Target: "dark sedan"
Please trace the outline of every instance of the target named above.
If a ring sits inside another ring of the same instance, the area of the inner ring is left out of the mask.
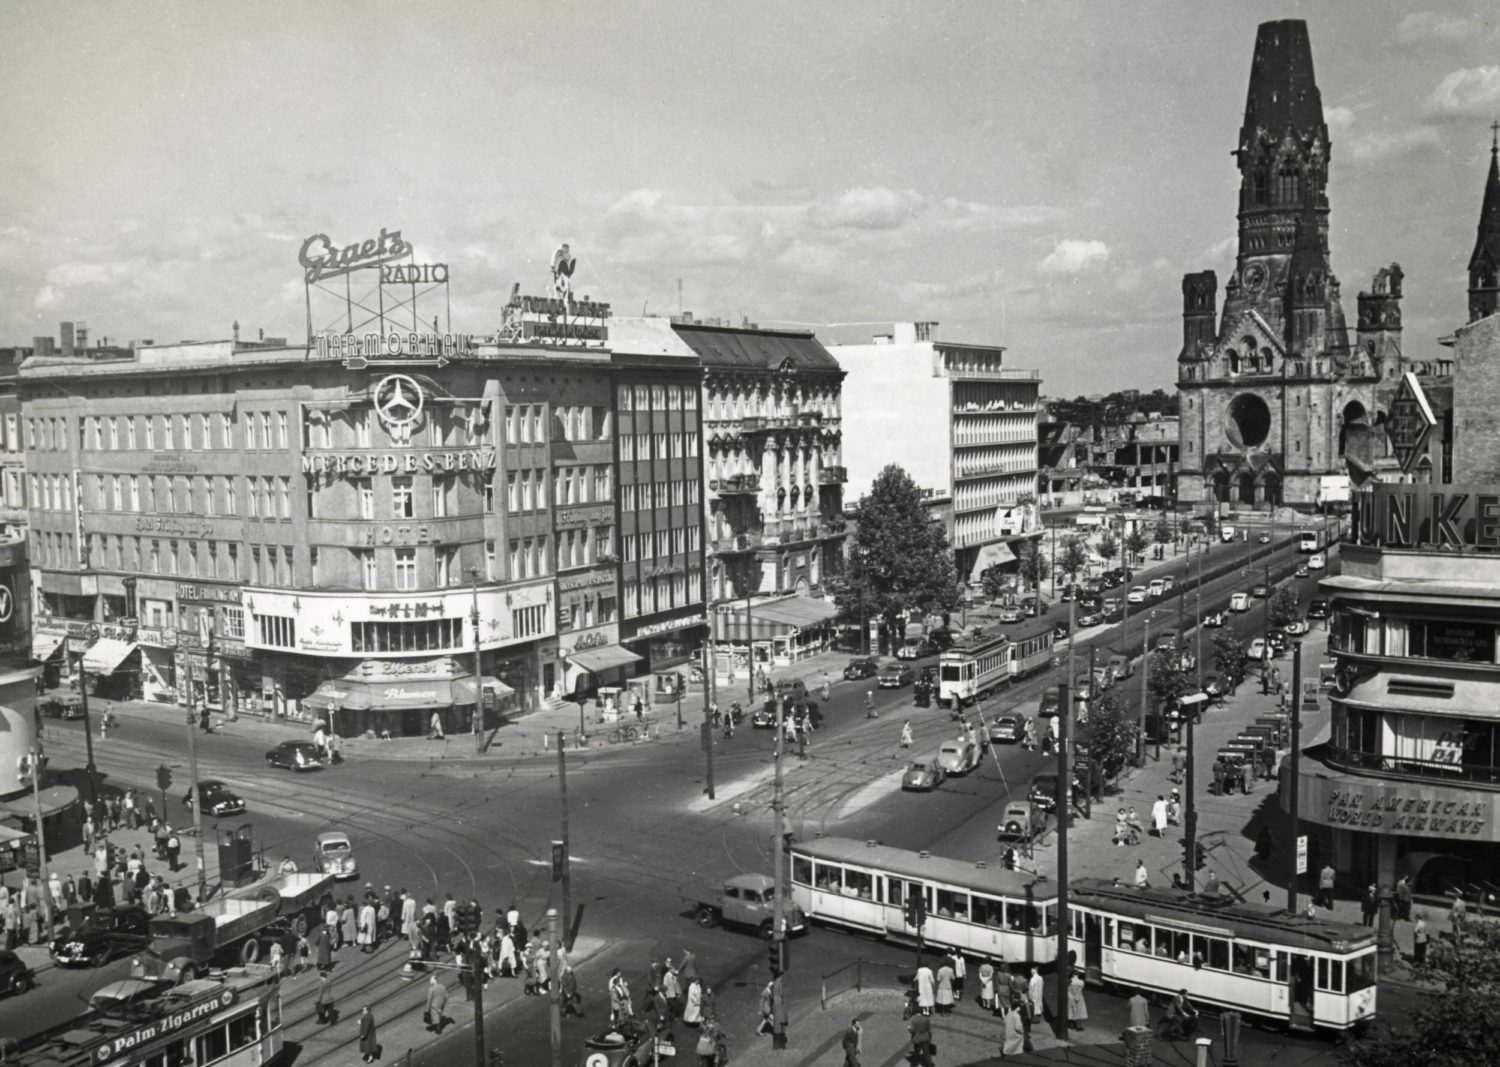
[[[843,676],[846,680],[858,680],[876,676],[879,672],[879,667],[873,659],[865,658],[853,659],[844,669]]]
[[[144,908],[134,905],[126,905],[95,912],[83,918],[78,926],[65,928],[50,944],[52,958],[60,965],[82,964],[97,967],[119,956],[138,951],[146,947],[149,941],[149,920]]]
[[[300,771],[322,768],[326,763],[319,748],[310,741],[284,741],[265,753],[268,766]]]
[[[12,951],[0,947],[0,989],[14,996],[25,992],[35,985],[35,973]]]
[[[246,809],[245,802],[240,798],[221,781],[214,779],[204,779],[199,782],[199,798],[203,805],[203,814],[217,817],[243,813]],[[185,800],[191,808],[191,789]]]

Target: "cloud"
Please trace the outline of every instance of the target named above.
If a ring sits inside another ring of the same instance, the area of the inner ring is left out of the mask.
[[[1350,128],[1356,120],[1357,115],[1354,109],[1341,106],[1331,106],[1324,109],[1324,120],[1331,133],[1339,133]]]
[[[1060,241],[1039,265],[1039,269],[1045,273],[1078,273],[1107,262],[1111,251],[1104,242],[1097,240],[1064,239]]]
[[[1356,162],[1369,163],[1400,156],[1437,145],[1439,141],[1438,131],[1434,127],[1419,125],[1396,131],[1368,131],[1353,137],[1347,141],[1351,158]]]
[[[1398,43],[1405,45],[1448,44],[1464,41],[1483,31],[1483,26],[1475,19],[1462,16],[1448,15],[1430,11],[1420,11],[1407,14],[1396,26],[1396,37]]]
[[[811,214],[813,223],[826,227],[874,230],[886,230],[898,228],[915,218],[925,207],[925,198],[913,191],[897,191],[882,187],[855,187],[847,190],[830,203],[816,204]]]
[[[1500,64],[1457,69],[1446,76],[1429,97],[1428,104],[1430,111],[1439,117],[1468,119],[1489,118],[1500,108]]]

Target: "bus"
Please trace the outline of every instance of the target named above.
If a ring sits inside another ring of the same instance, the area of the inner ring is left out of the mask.
[[[960,709],[974,704],[1011,680],[1011,639],[1006,633],[992,630],[965,639],[941,653],[939,661],[939,680],[938,701],[940,706]]]
[[[1185,988],[1195,1002],[1239,1011],[1299,1030],[1343,1031],[1374,1017],[1376,1006],[1376,936],[1370,927],[1293,914],[1275,906],[1206,898],[1175,889],[1125,887],[1103,878],[1071,881],[1069,893],[1069,937],[1071,949],[1083,963],[1086,981],[1171,995]]]
[[[916,942],[919,930],[907,922],[907,900],[919,893],[927,916],[920,932],[924,944],[1008,964],[1055,960],[1056,940],[1056,886],[1030,873],[936,857],[859,840],[828,837],[791,845],[792,898],[810,919],[904,942]]]
[[[1298,544],[1298,551],[1302,553],[1316,553],[1324,547],[1324,537],[1321,530],[1304,530],[1297,533]]]
[[[139,968],[132,966],[132,977],[107,985],[90,997],[90,1011],[23,1042],[19,1059],[6,1061],[26,1067],[172,1067],[181,1063],[200,1067],[266,1067],[279,1061],[285,1044],[278,973],[268,964],[250,964],[177,984],[141,977]]]

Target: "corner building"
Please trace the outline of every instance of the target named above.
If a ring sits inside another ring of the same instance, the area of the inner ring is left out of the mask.
[[[574,664],[576,652],[620,647],[621,593],[617,583],[616,380],[608,350],[524,344],[484,344],[448,360],[352,370],[320,349],[236,340],[142,348],[110,361],[32,357],[20,370],[20,393],[28,451],[39,657],[67,641],[84,647],[102,691],[168,701],[192,694],[233,711],[305,720],[329,716],[338,732],[424,733],[433,711],[453,730],[467,729],[481,692],[488,707],[523,709],[629,671],[648,658],[617,654],[610,663]],[[685,564],[682,602],[653,593],[647,625],[665,610],[687,613]],[[480,668],[475,679],[476,615]]]

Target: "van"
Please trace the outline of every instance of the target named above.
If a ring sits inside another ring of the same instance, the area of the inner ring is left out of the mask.
[[[1237,592],[1232,595],[1230,602],[1230,610],[1233,612],[1247,612],[1250,608],[1250,595],[1245,592]]]

